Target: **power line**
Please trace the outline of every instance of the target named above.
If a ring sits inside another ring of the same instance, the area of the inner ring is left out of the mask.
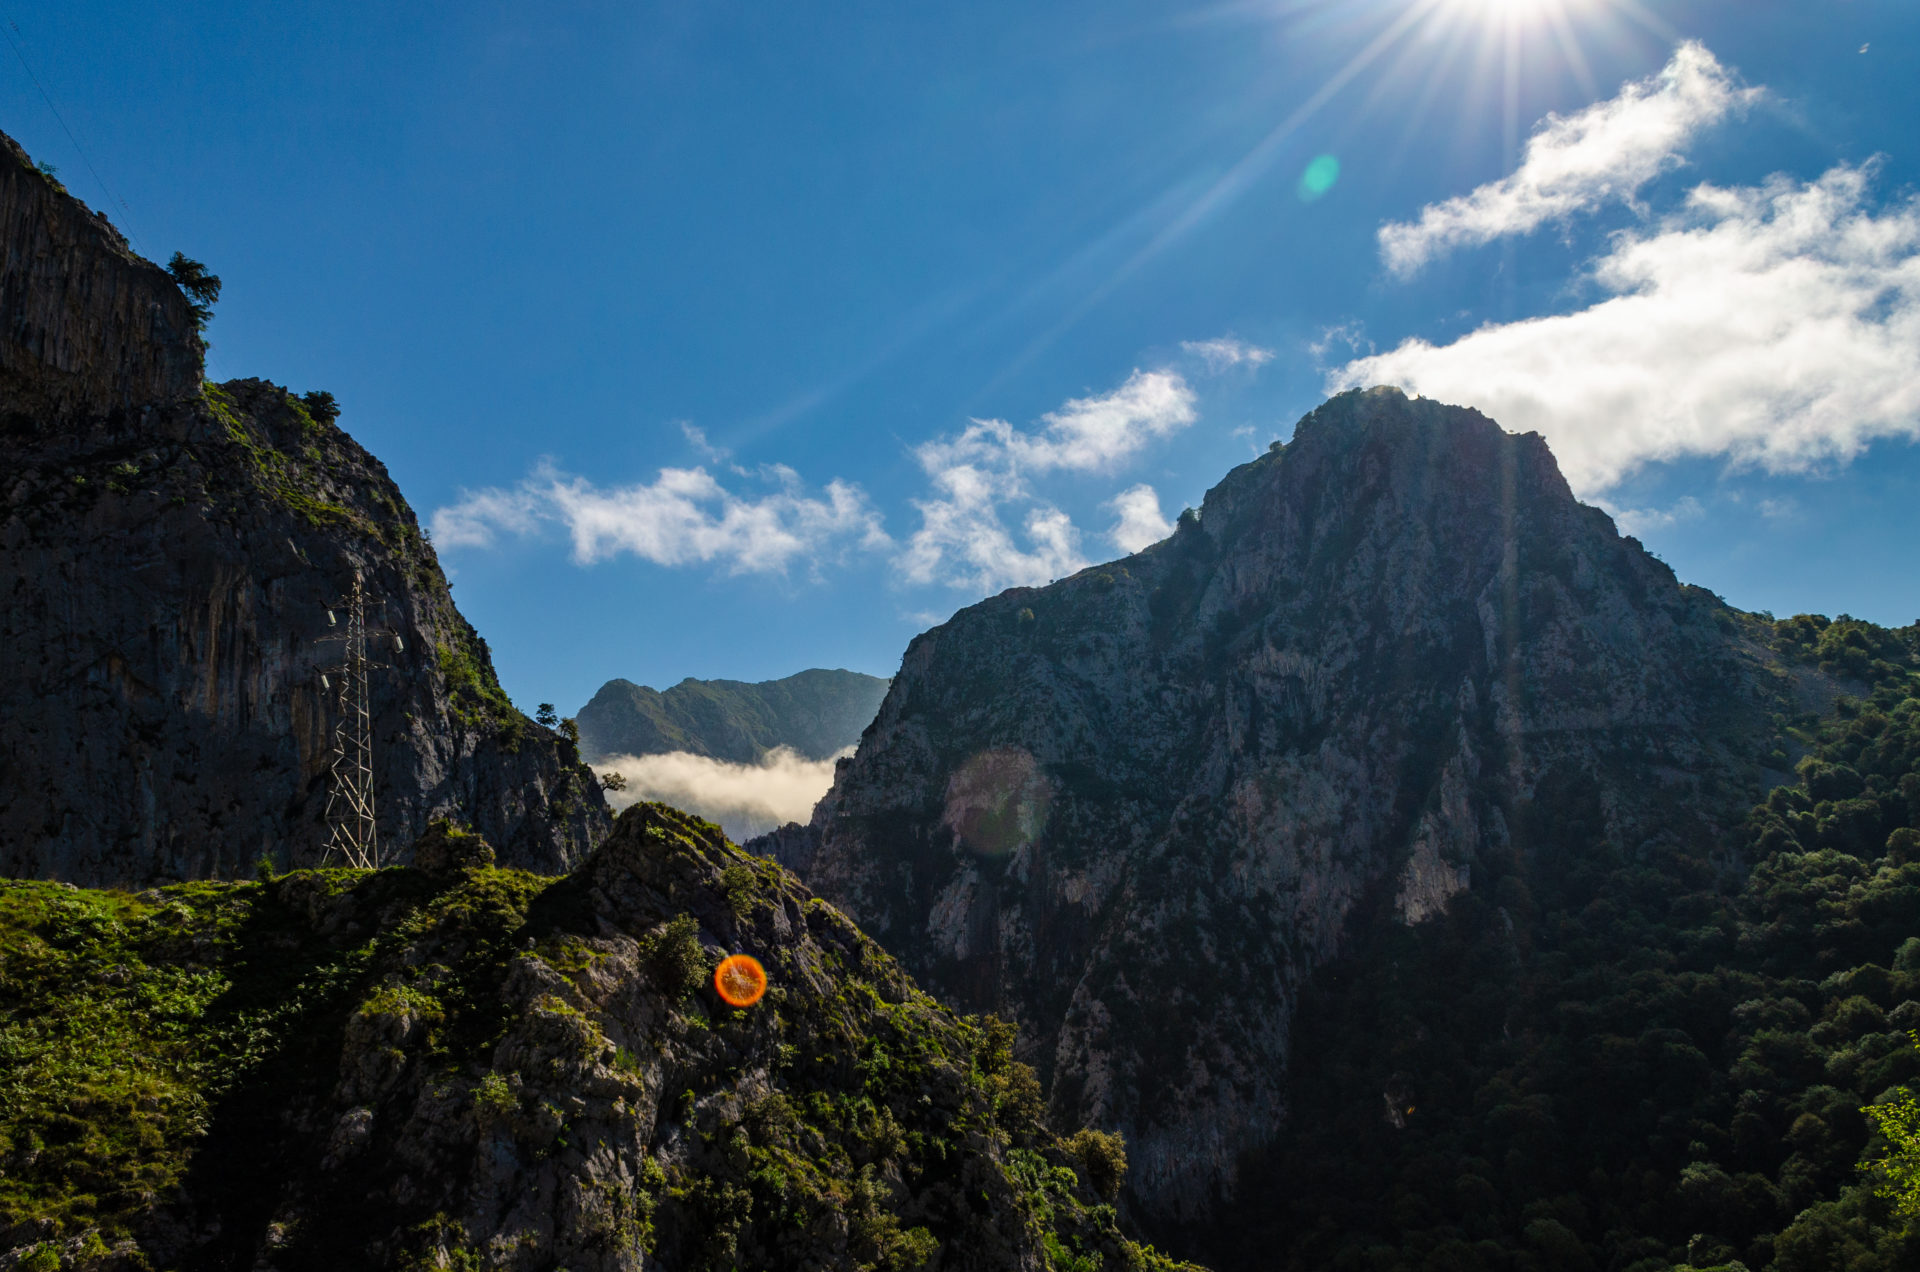
[[[24,35],[9,14],[5,24],[12,32],[3,32],[28,78],[39,93],[105,196],[110,205],[117,204],[123,215],[127,237],[141,254],[146,255],[133,228],[131,208],[112,191],[102,177],[42,83],[32,70],[21,45]]]

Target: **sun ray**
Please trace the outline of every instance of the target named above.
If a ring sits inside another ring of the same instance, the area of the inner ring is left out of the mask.
[[[1545,5],[1547,22],[1560,51],[1576,81],[1589,99],[1598,99],[1601,90],[1580,46],[1565,6],[1557,0],[1551,0]]]
[[[1118,289],[1133,273],[1184,237],[1210,215],[1238,197],[1275,159],[1283,143],[1342,89],[1421,22],[1450,0],[1415,0],[1388,27],[1373,38],[1225,172],[1076,304],[1062,319],[1037,336],[991,378],[997,384],[1036,357]]]

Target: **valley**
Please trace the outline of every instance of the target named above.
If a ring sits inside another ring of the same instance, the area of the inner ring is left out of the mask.
[[[1920,626],[1744,612],[1676,573],[1572,490],[1544,438],[1383,385],[1333,395],[1139,551],[971,604],[911,640],[892,679],[817,669],[765,683],[687,680],[663,692],[613,679],[569,721],[515,707],[400,489],[319,391],[205,377],[203,319],[176,283],[9,141],[0,150],[0,424],[5,661],[0,713],[0,1269],[480,1268],[1219,1269],[1891,1272],[1920,1265],[1910,1211],[1920,1168],[1892,1134],[1920,1065]],[[609,757],[678,754],[753,771],[785,747],[832,783],[807,815],[752,839],[619,787]],[[345,869],[335,848],[340,596],[371,592],[368,722],[382,869]],[[764,967],[766,997],[736,1008],[713,979],[738,954]]]

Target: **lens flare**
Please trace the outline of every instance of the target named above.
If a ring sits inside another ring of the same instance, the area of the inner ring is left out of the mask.
[[[1303,201],[1311,202],[1325,194],[1338,180],[1341,165],[1335,155],[1323,154],[1316,157],[1307,164],[1297,184],[1297,193]]]
[[[752,1006],[764,996],[768,986],[767,974],[758,960],[749,955],[738,954],[727,957],[715,970],[714,983],[716,993],[729,1005],[740,1008]]]

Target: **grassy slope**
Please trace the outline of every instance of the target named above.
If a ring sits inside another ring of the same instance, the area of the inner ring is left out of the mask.
[[[317,1167],[314,1125],[331,1126],[354,1036],[401,1040],[363,1053],[409,1076],[372,1107],[401,1109],[395,1127],[437,1099],[531,1160],[578,1162],[607,1148],[568,1140],[593,1133],[564,1114],[573,1091],[643,1071],[589,991],[628,970],[619,998],[654,994],[663,1014],[654,1037],[626,1041],[664,1056],[672,1097],[658,1113],[653,1155],[636,1167],[642,1186],[617,1201],[607,1239],[653,1250],[674,1267],[783,1266],[832,1237],[843,1256],[825,1266],[914,1268],[951,1250],[944,1266],[1000,1266],[965,1261],[966,1207],[943,1209],[960,1187],[997,1200],[1058,1272],[1174,1266],[1123,1238],[1097,1190],[1113,1162],[1098,1136],[1059,1140],[1044,1126],[1032,1073],[1011,1059],[1011,1032],[991,1020],[959,1018],[918,992],[878,949],[827,908],[807,919],[808,948],[765,952],[779,987],[751,1012],[728,1010],[710,990],[711,957],[693,937],[716,913],[772,915],[768,907],[813,906],[778,868],[723,843],[713,828],[656,805],[630,810],[617,837],[680,862],[671,892],[694,909],[626,940],[609,938],[587,871],[559,880],[506,870],[300,871],[262,883],[180,885],[137,895],[28,882],[0,883],[0,1265],[31,1267],[249,1267],[289,1180],[308,1194],[311,1219],[274,1258],[281,1267],[398,1266],[492,1266],[485,1241],[433,1199],[371,1206],[350,1188],[387,1179],[389,1153],[343,1182]],[[774,1081],[748,1101],[726,1097],[775,1037]],[[510,1007],[509,977],[542,977],[558,987],[529,1014]],[[528,1070],[526,1035],[563,1034],[561,1050]]]

